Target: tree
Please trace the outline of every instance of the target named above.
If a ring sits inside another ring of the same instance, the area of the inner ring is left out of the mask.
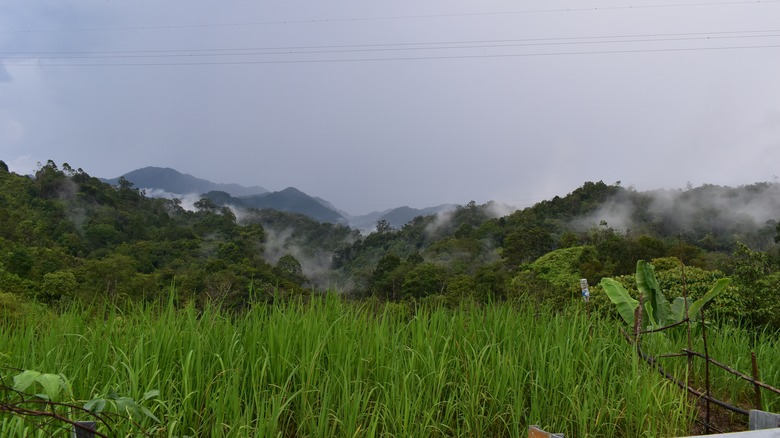
[[[393,228],[392,227],[388,220],[382,219],[376,223],[376,232],[380,234],[385,234],[391,232]]]
[[[549,232],[539,227],[533,227],[515,231],[507,236],[504,241],[504,256],[510,265],[517,265],[530,262],[542,256],[551,250],[554,242]]]
[[[286,254],[280,258],[276,265],[276,270],[279,276],[284,279],[291,282],[297,286],[301,286],[307,282],[307,280],[303,272],[301,264],[292,254]]]
[[[373,272],[369,281],[369,287],[373,294],[380,297],[388,299],[396,299],[399,295],[402,278],[399,268],[401,267],[401,260],[397,255],[390,253],[381,258],[377,264]]]
[[[424,262],[417,265],[408,272],[405,277],[402,286],[403,295],[419,298],[434,294],[443,294],[446,290],[446,284],[447,274],[446,269],[436,264],[428,262]]]
[[[732,311],[737,318],[744,319],[755,325],[771,325],[775,327],[780,327],[780,272],[773,272],[770,260],[766,253],[752,250],[742,243],[738,243],[733,255],[733,270],[735,301],[736,306]]]
[[[77,283],[75,275],[70,271],[64,271],[59,271],[48,273],[44,275],[43,282],[41,286],[43,294],[48,300],[57,299],[64,297],[73,297],[77,288]]]
[[[217,210],[217,206],[209,197],[203,197],[194,203],[194,207],[198,209],[199,211],[212,212]]]

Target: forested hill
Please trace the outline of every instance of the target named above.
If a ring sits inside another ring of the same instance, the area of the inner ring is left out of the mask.
[[[595,285],[602,277],[632,274],[638,259],[656,260],[670,270],[669,256],[685,262],[689,278],[712,279],[726,274],[735,278],[729,297],[735,303],[730,312],[766,324],[780,298],[780,266],[775,238],[780,210],[779,184],[761,183],[736,188],[708,186],[679,190],[644,192],[600,182],[589,182],[572,192],[511,213],[496,204],[477,205],[472,202],[448,212],[418,217],[398,229],[385,220],[377,222],[376,231],[367,235],[338,224],[317,222],[306,216],[265,209],[223,206],[206,196],[195,204],[196,211],[186,211],[177,200],[148,198],[123,178],[114,187],[77,169],[49,162],[32,177],[16,175],[0,165],[0,293],[52,302],[101,297],[138,299],[158,297],[174,284],[181,300],[218,300],[231,307],[243,307],[248,301],[332,289],[354,296],[393,300],[439,299],[452,304],[461,300],[503,300],[525,296],[557,302],[575,298],[580,277]],[[746,314],[748,304],[762,312]]]
[[[154,298],[175,284],[180,296],[198,300],[215,299],[242,306],[251,293],[265,299],[277,293],[300,292],[305,282],[296,259],[283,254],[273,261],[264,258],[266,235],[262,226],[254,223],[239,225],[235,214],[228,208],[218,208],[204,199],[199,202],[197,211],[185,211],[176,200],[148,198],[121,178],[115,187],[65,164],[61,168],[50,162],[36,172],[34,178],[9,173],[6,166],[0,166],[0,291],[28,297],[47,302],[75,299],[92,299],[97,296],[116,298]]]

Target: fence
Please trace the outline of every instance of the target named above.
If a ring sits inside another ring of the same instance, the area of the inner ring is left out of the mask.
[[[692,347],[691,327],[692,321],[688,316],[677,323],[651,330],[640,330],[642,302],[640,297],[640,305],[637,309],[633,337],[621,328],[621,332],[628,341],[634,344],[640,357],[665,377],[698,398],[704,400],[705,410],[705,420],[695,420],[704,426],[706,433],[716,432],[723,433],[711,422],[711,404],[738,414],[749,417],[751,411],[713,397],[711,389],[710,366],[715,366],[735,376],[752,384],[754,388],[754,402],[756,410],[762,410],[762,390],[780,394],[780,389],[776,388],[761,381],[755,353],[751,351],[752,377],[710,357],[707,339],[707,328],[705,320],[704,311],[701,312],[701,326],[703,346],[703,352],[694,351]],[[683,324],[687,325],[688,348],[684,348],[681,353],[666,354],[655,357],[647,354],[642,350],[641,343],[642,335],[668,330]],[[687,358],[687,371],[688,381],[684,382],[676,378],[664,369],[658,362],[658,358],[683,358]],[[694,388],[690,383],[693,377],[693,359],[700,359],[704,361],[705,370],[704,383],[704,391]]]

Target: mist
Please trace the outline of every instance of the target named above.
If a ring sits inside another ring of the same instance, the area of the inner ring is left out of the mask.
[[[780,217],[780,184],[776,183],[763,182],[737,187],[728,187],[713,185],[705,185],[675,190],[658,190],[639,192],[629,189],[621,191],[592,213],[572,221],[571,226],[581,232],[604,223],[619,232],[649,232],[648,227],[661,228],[667,232],[686,234],[699,232],[717,236],[729,233],[735,234],[739,237],[750,238],[741,234],[747,231],[761,234],[774,233],[774,227]],[[753,247],[762,247],[772,242],[764,237],[753,243]]]

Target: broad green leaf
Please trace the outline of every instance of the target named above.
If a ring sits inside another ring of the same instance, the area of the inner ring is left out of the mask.
[[[682,297],[678,297],[674,299],[674,300],[671,306],[671,312],[676,322],[682,321],[685,317],[685,302],[686,300]]]
[[[105,408],[107,401],[103,398],[95,398],[91,400],[84,404],[84,409],[96,413],[102,413]]]
[[[150,390],[143,394],[143,400],[148,400],[155,397],[158,397],[160,393],[160,391],[155,389],[156,390]]]
[[[26,370],[21,373],[13,377],[14,384],[12,388],[16,391],[24,392],[34,383],[36,379],[41,373],[37,371],[31,370]]]
[[[703,297],[696,301],[690,306],[689,311],[689,316],[692,318],[698,317],[701,309],[704,305],[715,297],[723,291],[727,287],[730,282],[730,278],[723,278],[718,280],[711,290],[706,293]]]
[[[129,397],[124,396],[122,397],[118,397],[115,402],[119,413],[128,415],[135,420],[140,419],[143,413],[140,407],[133,399]]]
[[[635,320],[634,313],[639,304],[637,300],[633,299],[623,286],[616,280],[609,278],[603,278],[600,283],[607,296],[617,307],[618,312],[623,319],[630,325],[633,325]]]
[[[652,307],[650,302],[645,302],[644,307],[646,311],[643,317],[649,318],[643,322],[643,328],[647,329],[651,329],[659,327],[657,320],[654,317],[652,311]]]
[[[40,383],[43,388],[44,392],[48,397],[49,400],[53,401],[57,401],[59,397],[61,390],[63,387],[61,376],[56,374],[41,374],[34,380]]]
[[[642,260],[637,261],[636,276],[637,288],[643,295],[645,303],[650,303],[649,307],[645,307],[649,315],[651,321],[655,324],[660,324],[664,325],[673,322],[671,315],[671,305],[665,297],[655,276],[653,265]]]

